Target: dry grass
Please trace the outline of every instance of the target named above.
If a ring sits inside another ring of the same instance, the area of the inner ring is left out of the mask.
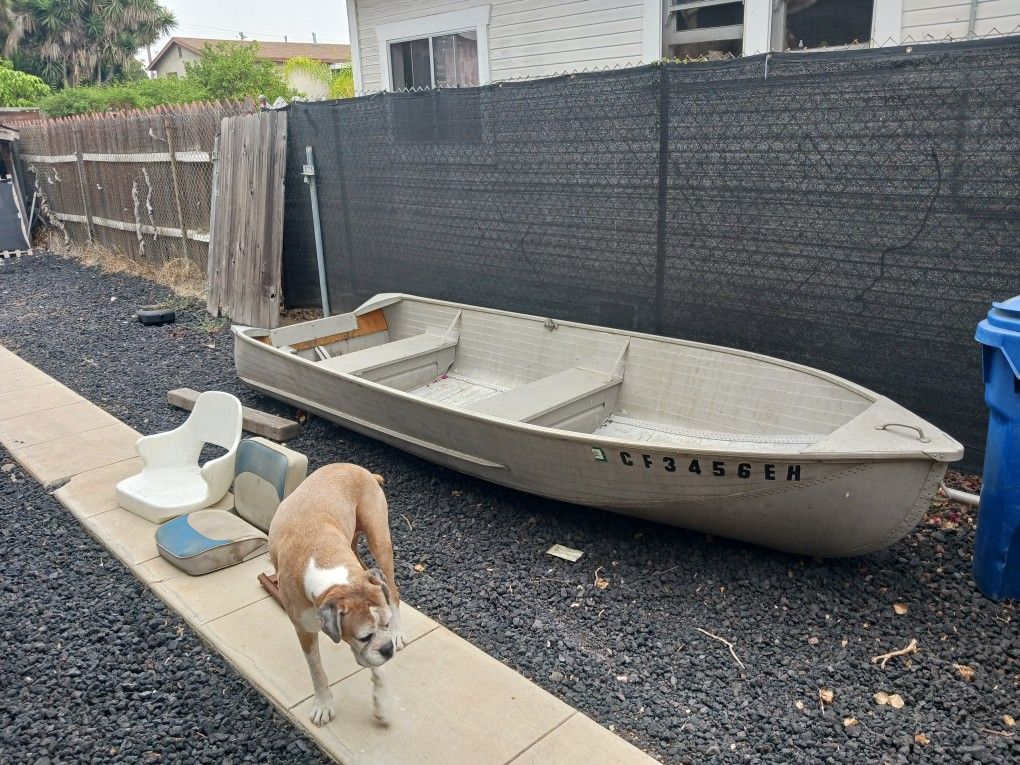
[[[187,298],[204,298],[206,293],[206,277],[196,263],[183,258],[175,258],[161,264],[152,264],[137,261],[97,244],[65,243],[59,232],[51,231],[41,236],[36,246],[54,253],[61,257],[75,260],[89,266],[97,267],[108,273],[125,273],[141,277],[169,287],[174,293]]]

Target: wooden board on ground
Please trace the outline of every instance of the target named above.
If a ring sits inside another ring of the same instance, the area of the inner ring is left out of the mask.
[[[268,574],[260,573],[257,578],[260,584],[267,593],[282,607],[284,607],[279,587],[279,577],[277,573]]]
[[[287,113],[271,110],[254,114],[223,118],[215,162],[208,264],[209,288],[207,308],[211,314],[228,316],[238,323],[270,328],[278,326],[281,294],[284,187],[287,129]]]
[[[243,407],[243,430],[280,442],[287,441],[301,434],[301,425],[294,421],[247,407]],[[179,388],[168,392],[168,402],[172,405],[189,411],[193,409],[200,392],[189,388]]]

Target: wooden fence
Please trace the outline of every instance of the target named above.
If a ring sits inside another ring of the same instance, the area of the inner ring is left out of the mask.
[[[274,327],[278,325],[281,299],[284,185],[287,156],[287,112],[267,111],[223,119],[213,182],[212,218],[208,273],[209,284],[207,308],[214,315],[230,315],[236,322],[261,327]]]
[[[178,106],[162,106],[147,110],[72,117],[19,124],[21,161],[26,171],[26,193],[39,192],[44,219],[63,231],[68,242],[97,243],[138,260],[156,264],[183,257],[207,270],[215,136],[224,117],[253,112],[253,104],[240,102],[213,102]]]

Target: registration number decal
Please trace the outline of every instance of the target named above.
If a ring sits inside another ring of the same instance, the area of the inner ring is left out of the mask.
[[[732,460],[706,459],[695,457],[662,456],[624,451],[618,452],[620,462],[625,466],[655,470],[663,470],[670,473],[685,472],[690,474],[716,477],[735,476],[741,479],[756,477],[769,481],[781,480],[794,481],[801,481],[801,464],[791,464],[767,463],[755,465],[751,463]],[[608,461],[604,451],[600,448],[594,446],[592,451],[597,461]]]

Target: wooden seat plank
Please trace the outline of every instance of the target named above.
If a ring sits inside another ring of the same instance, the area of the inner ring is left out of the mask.
[[[457,336],[449,337],[426,333],[382,344],[336,356],[317,362],[321,366],[340,373],[355,374],[436,352],[456,346],[458,342]]]
[[[471,403],[463,408],[470,411],[522,422],[529,422],[547,413],[619,384],[622,379],[605,373],[575,367],[539,379],[506,392]]]

